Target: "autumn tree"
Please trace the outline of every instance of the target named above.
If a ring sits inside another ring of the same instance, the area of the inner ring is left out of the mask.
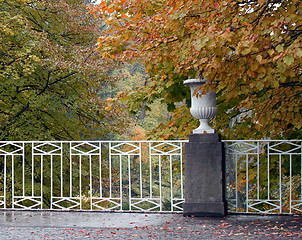
[[[124,63],[120,67],[115,69],[110,76],[111,78],[116,79],[114,83],[108,86],[105,92],[103,93],[109,96],[108,100],[112,102],[112,106],[118,102],[125,104],[130,113],[131,118],[135,121],[132,122],[136,125],[140,126],[147,132],[156,127],[159,123],[167,121],[171,117],[171,113],[168,112],[165,105],[158,99],[153,102],[154,103],[149,104],[145,101],[137,101],[139,96],[144,97],[145,93],[143,90],[140,95],[140,89],[144,89],[148,84],[149,80],[149,76],[146,72],[142,64],[135,62],[134,64]],[[127,138],[127,136],[123,136],[123,140]],[[107,90],[108,88],[111,90]],[[135,127],[133,130],[135,131]]]
[[[188,90],[182,83],[186,78],[194,78],[202,76],[208,80],[205,90],[212,88],[217,92],[219,111],[214,123],[219,131],[227,138],[301,137],[301,61],[302,3],[298,0],[258,0],[254,1],[236,0],[219,0],[215,1],[207,0],[144,0],[140,1],[112,0],[102,2],[89,11],[107,23],[107,32],[100,35],[98,50],[103,57],[127,61],[140,60],[150,75],[150,79],[147,85],[139,89],[137,101],[150,103],[157,99],[163,99],[171,111],[175,112],[173,120],[162,126],[162,132],[166,131],[166,135],[157,133],[157,137],[167,138],[182,135],[182,130],[192,129],[194,124],[186,107],[175,108],[174,102],[185,100],[188,104],[189,97]],[[165,130],[168,125],[170,132]]]
[[[99,93],[103,88],[104,83],[110,82],[107,77],[110,72],[111,67],[115,65],[112,61],[99,58],[94,51],[97,36],[102,32],[100,22],[96,22],[93,16],[87,14],[87,6],[84,1],[66,0],[0,0],[0,131],[0,140],[52,140],[95,139],[104,137],[110,132],[123,131],[124,122],[122,111],[106,110],[107,102],[99,98]]]

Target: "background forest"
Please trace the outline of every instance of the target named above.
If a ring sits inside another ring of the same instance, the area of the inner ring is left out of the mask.
[[[210,87],[216,89],[219,112],[212,124],[225,139],[266,138],[301,138],[301,2],[296,0],[276,1],[201,1],[170,1],[127,1],[123,0],[95,1],[52,0],[48,1],[24,0],[0,0],[0,80],[0,140],[45,140],[116,139],[186,139],[198,122],[189,114],[190,96],[189,88],[183,85],[183,80],[202,76],[209,80],[205,90]]]

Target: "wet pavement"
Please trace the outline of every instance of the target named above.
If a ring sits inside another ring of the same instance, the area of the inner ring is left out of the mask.
[[[272,216],[248,215],[230,215],[224,218],[200,218],[184,217],[180,214],[134,213],[84,212],[65,212],[43,211],[0,211],[0,239],[172,239],[279,239],[302,239],[302,215],[280,216],[276,215]]]

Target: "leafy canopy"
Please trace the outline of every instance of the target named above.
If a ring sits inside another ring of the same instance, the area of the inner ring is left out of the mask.
[[[179,117],[175,116],[173,121],[167,124],[177,126],[181,117],[183,123],[170,133],[157,135],[165,138],[178,136],[180,129],[194,127],[188,114],[184,114],[186,121],[173,104],[177,100],[181,101],[189,95],[184,93],[189,90],[182,86],[181,82],[188,77],[197,77],[201,75],[209,81],[207,89],[211,86],[217,91],[219,112],[214,122],[216,128],[227,137],[238,137],[242,138],[257,137],[298,137],[301,133],[301,63],[302,49],[301,45],[302,17],[302,3],[298,0],[259,0],[253,1],[247,0],[144,0],[140,1],[132,0],[112,0],[103,2],[89,11],[105,21],[108,26],[107,32],[98,38],[99,45],[98,49],[103,57],[112,58],[126,61],[138,59],[143,62],[151,78],[145,88],[144,97],[136,100],[151,102],[156,98],[162,98]]]
[[[100,24],[95,21],[93,17],[87,13],[87,7],[84,2],[72,0],[61,1],[53,0],[0,0],[0,7],[0,140],[52,140],[93,139],[106,136],[110,132],[123,131],[123,119],[119,120],[122,112],[112,111],[106,111],[106,102],[99,99],[98,94],[107,78],[108,72],[115,63],[99,58],[94,51],[97,36],[101,33]]]

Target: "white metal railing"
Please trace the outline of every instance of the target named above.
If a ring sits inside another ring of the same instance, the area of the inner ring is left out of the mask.
[[[181,212],[184,200],[183,177],[183,146],[185,141],[87,141],[75,142],[51,141],[43,142],[33,141],[31,142],[0,142],[0,208],[21,209],[79,210],[156,211]]]
[[[235,141],[225,141],[226,151],[226,178],[227,182],[226,189],[228,203],[230,212],[245,213],[276,213],[280,214],[291,213],[302,213],[302,141],[300,140],[237,140]]]
[[[35,209],[70,210],[139,211],[182,212],[182,205],[184,201],[184,145],[186,141],[48,141],[14,142],[0,142],[0,209]],[[233,141],[224,141],[226,148],[226,195],[230,212],[241,213],[302,213],[302,140],[287,141],[259,140],[235,140]]]

